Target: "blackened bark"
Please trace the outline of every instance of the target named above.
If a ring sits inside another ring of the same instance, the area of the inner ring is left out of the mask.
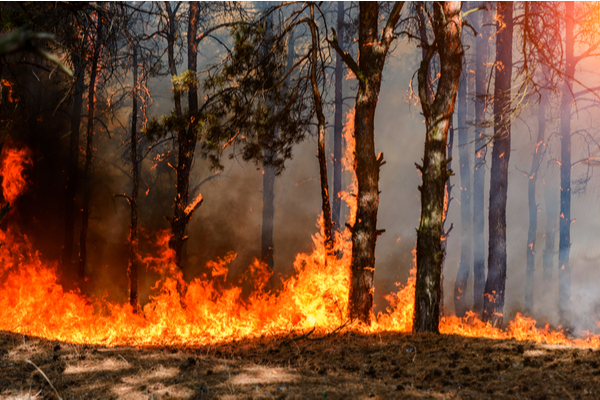
[[[334,131],[333,172],[333,188],[332,211],[332,222],[334,230],[339,233],[341,230],[341,199],[340,194],[342,190],[342,148],[343,116],[343,79],[344,73],[343,62],[340,55],[336,54],[335,79],[335,96],[334,105],[335,109],[334,120]],[[339,37],[343,39],[340,47],[344,49],[343,44],[344,30],[344,1],[338,2],[337,19],[337,30]]]
[[[182,258],[182,250],[187,237],[185,233],[188,224],[194,212],[201,203],[201,195],[190,204],[189,197],[189,186],[190,174],[193,163],[197,139],[196,122],[198,117],[198,90],[195,75],[197,71],[197,51],[198,45],[197,34],[199,15],[199,3],[195,1],[189,3],[189,10],[187,44],[188,69],[194,76],[188,90],[188,100],[189,120],[187,129],[180,130],[178,137],[178,163],[176,168],[177,180],[177,193],[175,198],[174,215],[170,220],[172,236],[169,242],[169,246],[175,252],[175,264],[183,271]]]
[[[553,274],[555,254],[555,247],[557,228],[559,215],[560,199],[556,194],[559,190],[558,185],[554,177],[559,175],[556,170],[558,167],[557,163],[552,162],[547,165],[546,179],[544,179],[544,197],[546,213],[545,245],[543,255],[543,278],[545,286],[549,285]]]
[[[570,247],[571,203],[571,114],[573,79],[575,71],[574,46],[574,2],[565,2],[566,6],[565,22],[566,26],[566,67],[562,92],[560,122],[561,157],[560,166],[560,208],[559,231],[559,259],[558,266],[559,288],[559,316],[563,324],[568,326],[568,318],[570,313],[571,283]]]
[[[447,169],[446,146],[462,69],[463,51],[461,40],[461,31],[462,23],[460,2],[434,2],[433,7],[434,15],[433,19],[434,45],[428,48],[427,55],[421,63],[418,73],[419,96],[425,118],[426,132],[423,165],[418,167],[422,174],[423,183],[419,188],[421,195],[421,218],[417,236],[417,271],[415,293],[415,305],[413,329],[416,332],[439,332],[439,326],[441,295],[441,282],[443,255],[442,241],[443,237],[444,190],[451,171]],[[439,55],[440,65],[440,73],[437,88],[433,102],[430,101],[428,90],[428,70],[435,51]]]
[[[505,296],[506,270],[507,259],[506,252],[506,211],[508,180],[508,168],[510,156],[510,146],[511,134],[510,113],[512,69],[513,3],[509,2],[498,2],[497,16],[498,24],[496,40],[495,86],[494,93],[494,134],[490,183],[488,271],[485,288],[483,321],[488,321],[494,326],[502,325]]]
[[[265,262],[270,269],[270,271],[274,271],[274,243],[273,239],[274,223],[274,189],[276,172],[274,166],[265,164],[263,172],[263,203],[262,218],[261,241],[261,258],[263,262]]]
[[[133,44],[133,74],[132,107],[131,146],[132,177],[133,185],[130,199],[131,213],[131,218],[129,240],[130,252],[129,257],[128,274],[130,282],[130,304],[135,312],[139,312],[138,283],[138,240],[137,235],[138,215],[137,204],[139,189],[139,163],[137,151],[138,145],[137,131],[138,105],[138,90],[137,92],[138,82],[137,49],[137,44]]]
[[[84,65],[85,55],[84,53],[79,60],[78,58],[77,76],[74,88],[73,106],[70,120],[71,126],[69,149],[69,156],[67,170],[67,182],[65,192],[65,211],[64,242],[61,255],[61,263],[64,271],[72,272],[72,259],[75,231],[75,199],[78,186],[78,164],[80,151],[79,147],[80,139],[81,114],[83,105],[83,99],[85,71]]]
[[[473,310],[477,315],[481,316],[483,312],[483,297],[485,285],[485,235],[484,230],[485,220],[484,197],[486,168],[485,161],[486,154],[485,141],[486,131],[484,127],[487,90],[487,81],[486,77],[488,53],[488,45],[490,38],[490,26],[492,19],[491,3],[487,3],[488,9],[483,11],[481,34],[476,37],[475,82],[475,139],[474,143],[475,151],[473,182],[473,260],[474,282],[473,293],[474,297]]]
[[[324,239],[324,243],[325,247],[328,251],[332,251],[334,242],[333,238],[332,221],[327,170],[327,160],[325,152],[325,142],[326,122],[323,110],[321,95],[319,90],[317,77],[318,63],[318,39],[316,29],[314,22],[314,5],[310,4],[311,18],[310,29],[312,38],[311,57],[311,68],[310,77],[313,94],[313,99],[317,118],[318,140],[318,154],[321,189],[323,219]]]
[[[379,6],[377,2],[359,2],[359,61],[358,65],[348,54],[343,52],[335,40],[331,44],[357,77],[359,82],[355,108],[355,161],[354,165],[358,187],[356,221],[351,228],[352,241],[351,281],[350,285],[348,311],[350,319],[370,324],[372,316],[374,286],[373,281],[375,266],[375,249],[377,237],[382,231],[377,231],[377,215],[379,200],[378,180],[380,168],[383,162],[383,154],[375,155],[374,130],[374,117],[380,90],[382,73],[389,46],[404,3],[396,1],[383,30],[381,40],[378,37]]]
[[[102,18],[98,15],[98,25],[97,29],[91,68],[88,92],[88,120],[86,140],[86,154],[83,179],[84,184],[84,188],[82,212],[82,223],[80,237],[79,262],[78,275],[79,282],[83,283],[85,279],[85,272],[87,257],[87,237],[89,221],[89,215],[91,195],[91,166],[93,159],[94,148],[93,143],[95,115],[95,105],[96,85],[98,69],[98,63],[101,49],[102,23]]]
[[[536,202],[536,188],[538,173],[545,151],[545,141],[546,109],[548,101],[547,95],[543,94],[539,104],[538,117],[538,133],[533,154],[533,159],[529,175],[528,190],[529,226],[526,252],[527,256],[525,292],[525,311],[531,314],[534,304],[534,282],[535,260],[535,251],[537,231],[537,223],[538,205]]]
[[[273,162],[277,156],[270,143],[263,148],[264,165],[263,170],[263,204],[261,234],[261,259],[268,267],[272,274],[268,285],[273,288],[277,285],[277,279],[274,270],[274,222],[275,204],[274,206],[276,169]],[[269,50],[268,45],[264,45],[261,49],[265,64],[268,65],[267,59],[269,55]],[[266,24],[265,28],[267,32],[272,29],[273,19],[272,13],[265,22]],[[268,107],[275,107],[270,94],[267,98]],[[278,135],[277,127],[274,126],[272,132],[268,132],[275,137]],[[293,45],[287,49],[293,51]]]
[[[460,201],[461,213],[461,253],[458,271],[454,287],[454,300],[455,312],[457,316],[462,317],[469,309],[465,295],[472,262],[472,226],[471,203],[471,164],[470,160],[471,156],[468,145],[470,143],[469,132],[467,125],[467,96],[468,90],[467,67],[462,74],[459,86],[457,103],[458,113],[458,146],[461,181]]]

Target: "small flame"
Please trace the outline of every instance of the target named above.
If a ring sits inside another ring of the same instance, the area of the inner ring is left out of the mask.
[[[32,166],[31,156],[28,149],[18,149],[9,143],[5,143],[2,150],[1,157],[0,174],[3,178],[2,183],[2,188],[4,199],[8,202],[12,203],[23,193],[27,186],[27,183],[23,175],[26,168]]]

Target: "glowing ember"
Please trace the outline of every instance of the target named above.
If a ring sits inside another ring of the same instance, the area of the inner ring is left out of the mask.
[[[270,275],[265,265],[256,260],[247,270],[244,278],[253,283],[254,292],[243,298],[241,287],[224,288],[229,264],[235,257],[234,253],[210,263],[210,275],[195,279],[188,284],[183,299],[177,287],[182,275],[174,264],[172,251],[168,249],[169,232],[160,232],[157,241],[161,249],[160,255],[141,257],[147,267],[160,270],[164,277],[156,283],[153,294],[141,313],[136,314],[129,304],[121,305],[102,300],[95,302],[76,292],[65,292],[57,282],[56,267],[42,263],[39,253],[33,249],[27,237],[10,227],[6,232],[0,231],[0,330],[39,336],[53,340],[114,346],[120,345],[153,346],[175,345],[194,346],[266,335],[288,335],[292,331],[318,330],[324,333],[334,330],[346,323],[351,248],[349,232],[344,232],[336,243],[335,255],[329,255],[323,245],[322,232],[313,236],[313,251],[309,254],[298,254],[294,262],[295,274],[283,282],[283,288],[277,295],[264,291]],[[534,320],[518,315],[504,331],[483,323],[472,315],[462,319],[453,316],[443,317],[440,328],[442,333],[502,339],[528,340],[556,344],[600,347],[600,337],[594,336],[570,341],[562,332],[536,328]],[[368,333],[411,330],[414,306],[415,274],[414,268],[407,284],[386,298],[391,303],[386,312],[379,314],[371,326],[349,325],[349,329]],[[14,199],[24,190],[23,169],[31,162],[25,150],[6,149],[2,164],[4,197]]]

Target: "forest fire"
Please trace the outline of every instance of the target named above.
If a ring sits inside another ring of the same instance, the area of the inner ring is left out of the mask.
[[[1,232],[0,260],[2,284],[0,288],[0,330],[80,344],[94,344],[108,346],[183,346],[190,347],[265,336],[282,336],[313,330],[322,334],[345,328],[363,333],[374,333],[388,331],[411,332],[414,307],[415,269],[405,286],[399,284],[399,291],[388,296],[389,306],[387,312],[379,314],[372,325],[346,324],[348,291],[350,247],[349,235],[344,234],[337,243],[335,251],[343,257],[326,253],[320,233],[313,237],[313,251],[309,254],[298,254],[294,263],[295,275],[284,281],[282,290],[277,295],[263,290],[270,274],[258,260],[248,269],[245,277],[254,283],[254,291],[247,300],[243,299],[241,288],[223,289],[220,284],[227,280],[227,265],[236,257],[233,253],[208,265],[212,270],[212,280],[205,277],[195,279],[187,285],[184,298],[180,298],[176,283],[183,278],[173,263],[173,253],[167,246],[169,237],[166,231],[159,234],[157,242],[162,248],[160,256],[142,258],[146,266],[160,270],[164,277],[153,286],[155,292],[141,314],[136,314],[131,307],[102,300],[92,300],[75,291],[67,292],[57,283],[56,266],[45,264],[26,236],[11,227]],[[463,319],[452,316],[442,318],[440,331],[445,334],[526,341],[577,346],[600,347],[600,337],[592,336],[581,339],[568,339],[562,332],[536,328],[535,320],[519,315],[509,323],[507,330],[500,330],[482,322],[472,313]],[[7,200],[15,201],[27,187],[23,173],[31,161],[28,150],[5,146],[2,157],[3,193]]]

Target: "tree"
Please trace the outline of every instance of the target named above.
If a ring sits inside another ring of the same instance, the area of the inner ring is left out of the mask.
[[[526,271],[525,294],[525,302],[524,307],[526,312],[531,313],[533,309],[534,301],[534,281],[535,259],[535,251],[537,231],[537,222],[538,206],[536,200],[536,185],[539,174],[540,167],[546,151],[546,110],[548,107],[548,93],[542,93],[538,110],[538,133],[534,149],[532,162],[528,177],[528,197],[529,225],[526,252],[527,260]],[[547,220],[547,227],[552,225],[550,220]],[[550,244],[548,236],[545,241]]]
[[[356,221],[354,225],[349,227],[352,234],[352,246],[351,279],[348,310],[349,318],[370,324],[372,315],[373,300],[376,239],[383,231],[377,229],[377,214],[379,202],[379,171],[383,162],[383,153],[375,156],[374,131],[374,117],[380,90],[383,69],[389,48],[395,36],[394,31],[405,2],[395,2],[380,37],[378,35],[379,5],[375,2],[360,2],[359,7],[359,37],[358,44],[359,56],[358,63],[340,48],[335,32],[330,43],[359,80],[355,106],[354,133],[356,144],[354,169],[356,173],[358,186]]]
[[[474,275],[473,292],[474,297],[473,310],[476,314],[481,316],[483,312],[485,280],[485,236],[484,232],[485,220],[484,198],[486,166],[485,161],[487,151],[486,144],[485,114],[487,99],[487,81],[486,76],[487,72],[488,48],[492,18],[491,4],[488,2],[482,16],[481,33],[476,37],[475,80],[475,138],[474,142],[475,154],[473,178],[473,266]]]
[[[177,2],[172,9],[171,2],[164,2],[164,27],[160,34],[167,40],[168,67],[173,81],[174,109],[170,116],[163,118],[162,124],[153,119],[147,128],[148,136],[154,138],[166,136],[167,132],[177,133],[172,137],[176,142],[177,151],[176,180],[176,191],[173,216],[167,218],[171,227],[171,237],[168,245],[174,252],[175,264],[182,270],[182,253],[184,244],[188,238],[186,234],[187,226],[193,215],[204,199],[200,193],[190,200],[190,174],[194,161],[199,132],[209,126],[211,116],[205,112],[213,103],[209,100],[200,105],[198,95],[199,73],[197,69],[198,46],[205,38],[214,38],[213,34],[219,29],[230,27],[235,23],[228,21],[235,13],[242,13],[238,4],[234,2],[190,2],[188,8],[186,49],[188,69],[183,74],[178,74],[176,47],[181,36],[178,27],[180,23],[179,10],[183,3]],[[184,113],[181,96],[186,90],[188,94],[188,109]],[[198,32],[201,26],[203,31]]]
[[[461,249],[459,266],[454,287],[454,298],[455,312],[457,316],[461,317],[465,315],[469,308],[465,297],[468,279],[470,274],[472,255],[472,225],[471,202],[471,167],[469,147],[470,141],[467,120],[468,66],[464,66],[459,85],[457,105],[458,111],[458,141],[459,159],[461,182],[460,202],[461,218]],[[463,31],[463,38],[466,33]]]
[[[335,96],[334,105],[335,109],[334,120],[333,180],[332,217],[332,224],[336,232],[341,232],[341,202],[340,193],[342,189],[342,147],[343,115],[343,81],[344,71],[342,57],[336,53],[335,76]],[[343,0],[337,3],[337,33],[340,38],[344,38],[344,15],[345,9]],[[345,48],[343,40],[339,47],[343,50]]]
[[[571,113],[573,86],[576,62],[574,52],[574,21],[575,15],[573,2],[565,2],[565,24],[566,28],[565,47],[565,66],[564,83],[561,96],[560,125],[561,158],[560,163],[560,204],[559,237],[558,275],[559,281],[559,296],[558,307],[560,320],[566,323],[570,310],[570,273],[571,267],[569,259],[570,251],[571,201]]]
[[[506,210],[508,179],[508,166],[510,157],[511,123],[511,94],[512,70],[513,3],[507,2],[499,2],[497,12],[498,26],[496,34],[496,50],[494,104],[494,131],[490,186],[488,271],[484,295],[484,301],[483,320],[491,322],[493,326],[501,326],[505,296],[506,266]]]
[[[447,170],[447,165],[450,160],[446,158],[446,151],[450,122],[453,112],[462,68],[463,54],[461,35],[463,22],[459,2],[436,2],[432,4],[433,10],[432,30],[434,38],[433,43],[422,43],[428,52],[421,63],[418,72],[419,97],[425,119],[426,134],[423,164],[416,167],[421,171],[423,182],[419,189],[421,193],[421,219],[417,235],[417,274],[415,292],[415,305],[413,329],[417,332],[438,332],[441,296],[441,271],[444,254],[442,248],[444,204],[444,192],[446,183],[451,171]],[[439,76],[435,96],[431,99],[428,92],[428,76],[432,60],[436,54],[439,58]]]
[[[97,20],[94,39],[94,47],[91,58],[90,76],[88,90],[88,110],[85,157],[83,181],[84,191],[83,195],[82,218],[79,246],[79,256],[78,279],[81,284],[85,281],[85,271],[87,259],[87,236],[89,223],[90,205],[92,187],[90,178],[94,149],[94,143],[93,145],[96,104],[96,88],[98,73],[98,66],[103,46],[103,21],[105,17],[102,13],[97,13]]]

